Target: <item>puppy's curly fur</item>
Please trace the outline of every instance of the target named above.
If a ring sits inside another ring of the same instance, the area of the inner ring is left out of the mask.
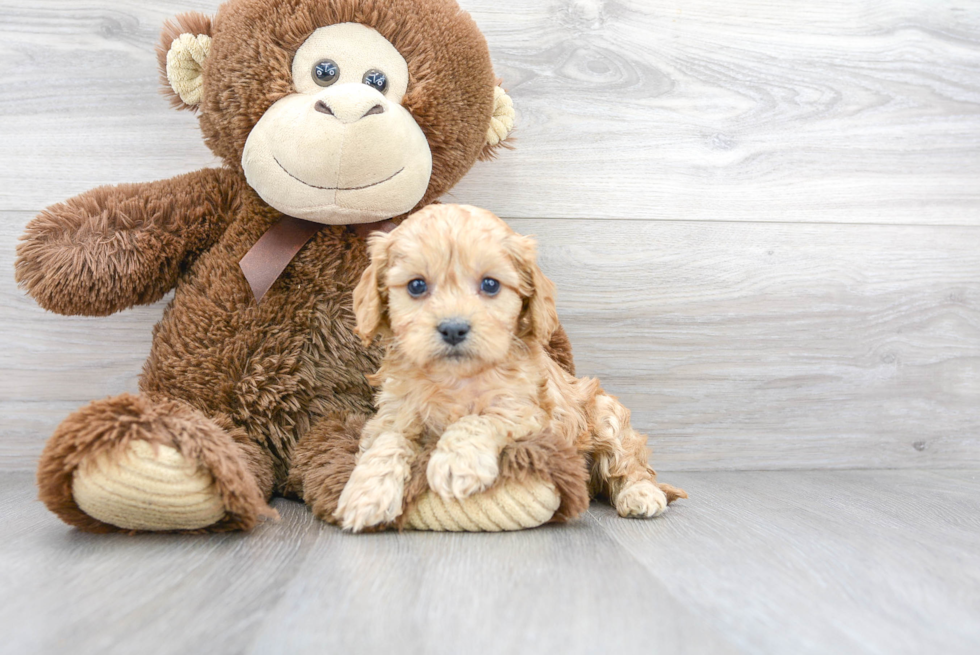
[[[388,343],[387,354],[373,382],[381,387],[377,397],[378,414],[363,427],[357,464],[340,498],[335,516],[346,529],[358,531],[395,520],[401,511],[404,491],[414,459],[436,442],[426,470],[429,487],[446,498],[463,498],[490,487],[498,477],[500,453],[510,442],[547,431],[591,458],[591,492],[607,496],[621,516],[650,517],[662,514],[670,499],[687,496],[682,490],[657,484],[645,438],[630,427],[629,410],[602,389],[597,380],[572,376],[545,353],[548,340],[558,323],[552,282],[538,269],[534,240],[517,234],[491,212],[468,206],[435,204],[416,213],[391,233],[373,235],[370,245],[371,263],[353,293],[358,332],[367,345],[379,334]]]

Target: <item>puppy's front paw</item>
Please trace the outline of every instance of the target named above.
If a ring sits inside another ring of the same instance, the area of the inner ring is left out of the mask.
[[[653,482],[649,480],[643,480],[627,484],[618,494],[615,501],[615,508],[622,517],[634,517],[647,518],[660,515],[667,508],[667,498],[663,491]]]
[[[427,466],[427,478],[431,489],[446,499],[454,498],[461,499],[484,490],[493,484],[498,475],[499,469],[496,453],[463,444],[452,450],[437,449],[433,454]]]
[[[375,526],[393,521],[402,513],[403,483],[396,475],[371,475],[359,467],[355,468],[341,495],[335,515],[344,529],[356,532]]]

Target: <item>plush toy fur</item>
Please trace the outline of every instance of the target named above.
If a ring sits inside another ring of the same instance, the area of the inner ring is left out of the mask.
[[[380,333],[388,351],[374,380],[378,382],[377,413],[363,429],[357,464],[341,496],[335,517],[347,529],[358,531],[394,521],[401,514],[403,494],[418,452],[435,444],[426,467],[428,487],[447,500],[462,500],[493,486],[500,477],[500,452],[538,434],[590,457],[593,493],[606,495],[622,516],[653,517],[665,511],[669,497],[686,497],[683,491],[657,483],[645,437],[631,428],[628,409],[603,391],[596,379],[574,377],[548,357],[545,348],[558,323],[553,285],[537,266],[534,240],[518,235],[489,211],[461,205],[433,205],[417,212],[392,232],[371,237],[371,261],[353,295],[358,332],[368,344]]]
[[[381,363],[380,347],[364,347],[354,333],[351,293],[368,263],[366,244],[348,225],[325,225],[295,257],[259,304],[239,268],[239,261],[282,216],[246,183],[241,159],[246,138],[271,105],[294,91],[289,71],[293,54],[315,29],[344,21],[373,26],[407,61],[411,81],[401,103],[424,133],[432,154],[431,178],[418,207],[447,192],[479,157],[493,154],[487,142],[496,84],[485,41],[473,21],[450,0],[230,0],[213,20],[198,14],[183,15],[164,29],[160,51],[161,74],[165,76],[167,53],[181,34],[211,36],[201,66],[199,121],[207,146],[225,162],[222,169],[206,169],[157,182],[98,188],[45,210],[29,224],[18,249],[17,281],[46,309],[66,315],[106,315],[135,305],[155,302],[173,288],[174,296],[154,330],[153,346],[140,381],[140,393],[94,401],[66,418],[48,442],[37,469],[41,500],[67,523],[92,532],[148,530],[232,530],[252,528],[261,517],[275,515],[266,503],[275,493],[304,499],[320,518],[330,518],[349,472],[358,428],[373,413],[372,390],[364,377]],[[516,445],[501,476],[517,485],[543,485],[562,494],[558,519],[579,512],[586,501],[585,463],[577,453],[545,439]],[[202,474],[213,482],[206,490],[225,507],[221,519],[191,521],[184,510],[167,515],[166,494]],[[125,491],[149,467],[170,472],[152,485],[158,501],[137,500]],[[571,371],[571,350],[560,327],[550,339],[553,356]],[[424,486],[416,482],[405,495],[406,507],[425,494]],[[173,105],[188,107],[176,94]]]

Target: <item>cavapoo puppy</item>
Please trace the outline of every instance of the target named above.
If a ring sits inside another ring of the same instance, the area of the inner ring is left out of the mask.
[[[535,241],[517,234],[490,212],[469,206],[432,205],[417,212],[391,232],[370,237],[371,263],[353,293],[358,332],[366,344],[379,334],[388,342],[387,354],[372,383],[379,385],[376,415],[363,427],[357,464],[340,497],[336,515],[344,528],[357,531],[396,520],[401,511],[404,490],[413,462],[427,440],[438,439],[426,470],[430,488],[446,498],[463,498],[492,486],[497,477],[500,451],[510,440],[549,429],[591,456],[591,491],[606,495],[621,516],[652,517],[664,511],[668,501],[648,463],[647,439],[630,427],[628,409],[602,390],[597,380],[571,376],[547,355],[544,348],[558,323],[552,282],[537,267]]]

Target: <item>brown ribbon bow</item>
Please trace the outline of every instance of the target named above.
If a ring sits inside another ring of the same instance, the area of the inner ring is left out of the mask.
[[[325,225],[289,216],[285,216],[264,233],[239,262],[240,266],[258,304],[261,300],[296,255]],[[348,226],[364,239],[370,232],[378,230],[389,232],[397,225],[392,220]]]
[[[285,215],[281,220],[266,231],[238,263],[252,290],[256,303],[260,302],[265,294],[300,250],[325,225]]]

